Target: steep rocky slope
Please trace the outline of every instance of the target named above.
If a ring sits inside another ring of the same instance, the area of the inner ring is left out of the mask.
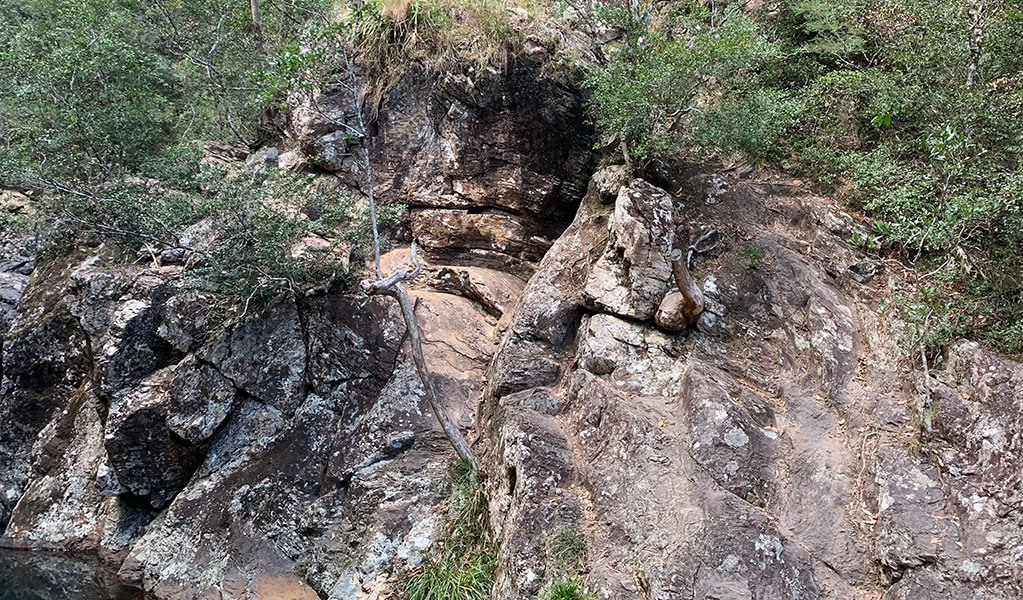
[[[944,368],[927,378],[899,369],[897,336],[877,312],[888,288],[899,285],[899,274],[863,257],[843,242],[857,223],[787,180],[749,181],[719,175],[692,177],[674,197],[644,181],[622,179],[612,171],[597,174],[573,224],[552,248],[525,289],[490,371],[490,430],[497,450],[491,454],[497,520],[505,549],[497,597],[528,597],[537,591],[550,560],[546,543],[563,527],[580,527],[589,545],[589,582],[602,598],[1016,598],[1023,594],[1018,564],[1020,531],[1016,501],[1021,367],[965,341],[951,349]],[[673,284],[664,251],[678,239],[718,239],[710,251],[698,254],[693,268],[707,298],[707,308],[694,331],[674,335],[655,326],[657,307]]]
[[[882,598],[1017,598],[1023,596],[1019,477],[1023,367],[962,341],[930,375],[908,371],[899,356],[897,328],[879,315],[881,301],[906,278],[897,266],[870,260],[845,244],[858,222],[786,177],[664,168],[650,181],[632,178],[621,166],[597,170],[579,93],[563,76],[547,76],[541,46],[504,73],[470,79],[411,73],[383,100],[373,124],[372,155],[380,197],[413,208],[384,267],[408,261],[400,240],[411,232],[428,251],[428,272],[413,288],[429,361],[446,405],[466,433],[481,410],[492,520],[502,548],[494,599],[532,598],[553,576],[550,539],[577,527],[586,541],[585,579],[598,598]],[[67,256],[4,266],[3,329],[3,382],[0,391],[0,522],[5,546],[95,553],[119,565],[122,579],[142,584],[155,598],[382,598],[392,589],[396,572],[418,564],[443,536],[441,506],[454,457],[422,396],[396,306],[356,294],[291,299],[246,319],[229,319],[215,299],[174,287],[181,266],[127,264],[104,247],[80,247]],[[291,137],[248,161],[283,168],[319,168],[357,191],[361,179],[336,122],[352,118],[351,102],[337,89],[292,99]],[[666,254],[693,244],[693,273],[706,297],[706,309],[694,328],[669,332],[673,282]]]

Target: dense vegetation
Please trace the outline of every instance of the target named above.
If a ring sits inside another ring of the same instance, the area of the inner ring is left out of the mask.
[[[0,50],[0,129],[5,146],[0,156],[0,186],[36,191],[55,246],[88,230],[123,250],[136,251],[140,260],[184,260],[188,272],[182,283],[239,296],[245,302],[274,299],[283,293],[307,292],[344,280],[350,260],[358,261],[366,227],[365,218],[346,194],[320,182],[254,167],[242,170],[210,160],[203,143],[221,140],[234,145],[225,152],[241,155],[278,136],[274,110],[287,87],[280,84],[304,61],[298,48],[325,19],[329,3],[324,0],[280,0],[254,13],[248,1],[161,0],[145,3],[128,0],[16,0],[0,4],[0,27],[10,35]]]
[[[1008,352],[1023,353],[1023,280],[1018,266],[1023,255],[1023,119],[1023,7],[1018,1],[948,0],[778,0],[764,3],[683,1],[651,4],[632,10],[607,6],[596,11],[606,25],[622,31],[620,46],[609,51],[609,62],[589,75],[595,120],[607,137],[617,137],[628,159],[640,170],[653,159],[677,156],[744,156],[751,161],[784,166],[873,217],[873,231],[851,241],[882,255],[903,259],[920,269],[919,294],[902,298],[899,307],[912,323],[909,344],[935,350],[957,335],[975,335]]]

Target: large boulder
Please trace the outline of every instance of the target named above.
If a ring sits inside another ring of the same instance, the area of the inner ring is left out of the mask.
[[[502,73],[483,71],[474,78],[459,74],[433,75],[413,66],[386,94],[373,115],[363,115],[374,131],[370,146],[376,197],[383,203],[403,204],[412,208],[411,227],[426,250],[449,261],[479,265],[485,260],[497,265],[508,255],[531,261],[539,260],[548,246],[569,223],[586,185],[591,161],[592,133],[584,118],[583,97],[571,82],[579,73],[549,71],[544,64],[554,58],[544,53],[522,56]],[[291,101],[292,124],[288,143],[314,163],[334,172],[355,189],[366,187],[358,140],[351,137],[348,127],[357,126],[354,99],[342,85],[321,92],[295,94]]]
[[[673,198],[664,191],[641,180],[637,180],[619,190],[612,215],[608,225],[608,240],[604,252],[594,265],[584,287],[585,298],[598,310],[629,318],[648,320],[654,317],[665,297],[674,284],[668,256],[674,248],[677,223]]]

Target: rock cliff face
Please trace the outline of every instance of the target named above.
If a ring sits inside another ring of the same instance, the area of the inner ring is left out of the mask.
[[[564,80],[543,75],[543,55],[534,52],[506,72],[476,81],[411,73],[380,103],[370,143],[381,199],[413,208],[384,268],[406,262],[401,233],[409,231],[428,249],[429,268],[412,290],[433,376],[450,413],[467,433],[481,410],[493,527],[501,544],[495,600],[533,598],[554,575],[551,540],[564,530],[578,531],[586,541],[585,579],[599,599],[1023,598],[1021,492],[1023,367],[963,341],[928,376],[906,370],[897,350],[898,328],[879,316],[880,303],[905,277],[895,266],[870,261],[844,242],[860,224],[790,179],[668,169],[654,182],[634,178],[621,166],[596,171],[579,92]],[[180,267],[127,265],[100,247],[82,247],[59,259],[32,261],[10,249],[0,263],[0,331],[3,341],[0,433],[0,544],[17,548],[72,550],[103,556],[156,598],[354,599],[388,597],[397,572],[420,563],[442,537],[441,503],[455,458],[423,398],[395,305],[353,294],[287,300],[245,320],[226,319],[216,299],[177,288]],[[361,180],[336,121],[352,118],[349,99],[328,89],[315,97],[293,98],[291,137],[255,158],[285,168],[322,168],[357,191]],[[706,299],[696,326],[671,332],[675,290],[669,253],[694,242],[691,270]]]
[[[878,316],[879,302],[900,279],[896,272],[861,283],[860,271],[879,269],[841,241],[857,223],[788,181],[744,181],[721,176],[692,178],[673,196],[639,179],[624,183],[611,173],[597,173],[570,229],[555,243],[524,290],[492,366],[489,388],[495,514],[504,549],[496,598],[532,597],[553,563],[547,544],[564,527],[579,528],[589,544],[589,582],[602,598],[1017,598],[1023,593],[1017,556],[1021,549],[1016,491],[1022,367],[963,341],[951,349],[944,368],[925,378],[899,370],[897,332]],[[708,300],[695,330],[675,335],[656,327],[654,314],[671,285],[663,248],[679,237],[718,240],[710,251],[697,253],[693,270]]]

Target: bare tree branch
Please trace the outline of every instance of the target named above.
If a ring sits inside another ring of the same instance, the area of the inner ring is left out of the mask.
[[[380,254],[380,241],[377,220],[368,143],[363,114],[363,100],[358,92],[359,88],[355,68],[350,56],[348,46],[340,49],[349,78],[351,90],[355,98],[358,132],[363,142],[361,155],[372,228],[375,269],[377,279],[368,279],[360,282],[364,292],[371,295],[387,295],[393,297],[399,305],[408,332],[413,361],[430,405],[444,432],[459,458],[478,470],[480,465],[468,442],[447,413],[437,394],[422,348],[422,337],[410,298],[402,283],[416,278],[422,270],[417,258],[415,241],[411,247],[412,271],[400,270],[386,277],[382,272]]]

